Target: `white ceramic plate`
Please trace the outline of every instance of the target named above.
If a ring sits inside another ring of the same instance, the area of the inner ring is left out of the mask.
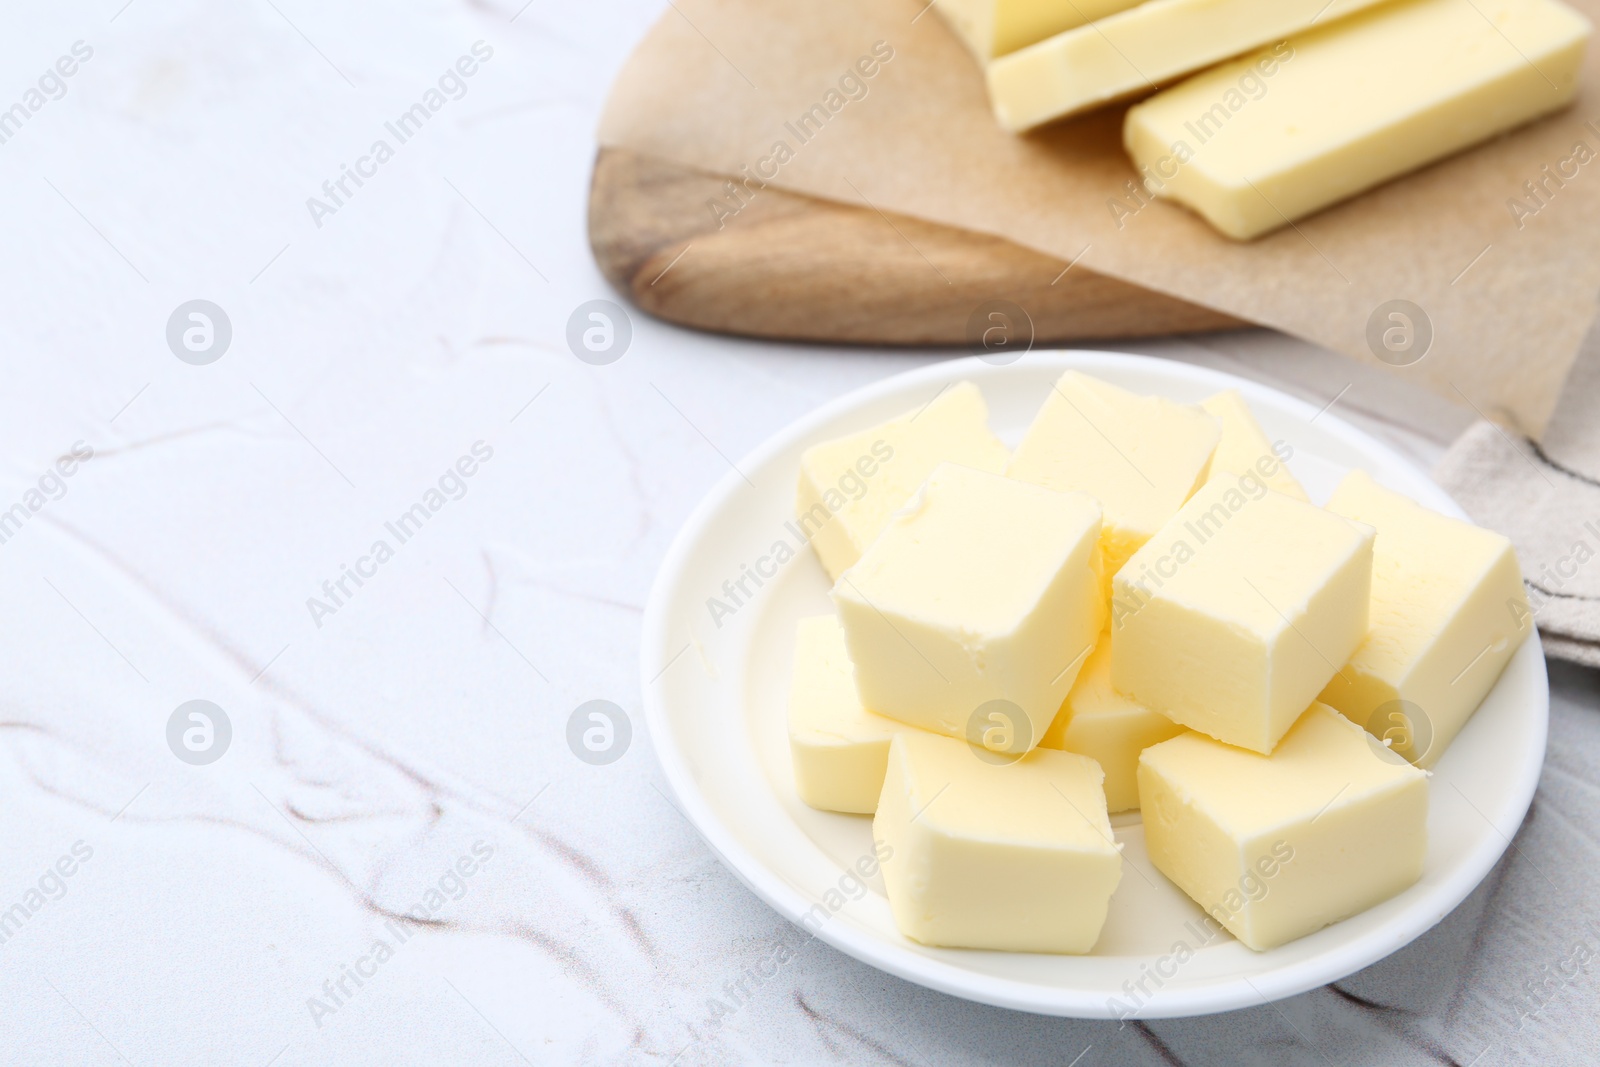
[[[858,430],[922,405],[952,381],[973,380],[987,397],[994,431],[1014,446],[1062,371],[1074,367],[1135,391],[1192,403],[1227,387],[1242,391],[1270,439],[1293,445],[1291,467],[1316,502],[1324,501],[1345,471],[1357,467],[1442,513],[1462,514],[1446,494],[1399,454],[1334,416],[1260,385],[1177,362],[1097,352],[1035,353],[1005,367],[970,358],[935,364],[850,393],[776,434],[716,487],[685,524],[663,564],[646,610],[642,647],[645,713],[658,758],[683,810],[736,876],[777,911],[859,960],[916,983],[964,998],[1030,1012],[1079,1017],[1117,1017],[1135,1002],[1139,1018],[1185,1016],[1236,1009],[1296,994],[1339,979],[1398,950],[1437,923],[1468,895],[1499,858],[1529,808],[1544,757],[1548,715],[1547,677],[1537,639],[1525,642],[1486,701],[1438,764],[1431,779],[1428,853],[1422,881],[1383,905],[1277,949],[1256,954],[1224,934],[1206,944],[1196,932],[1202,911],[1150,865],[1137,814],[1113,819],[1128,864],[1094,953],[1080,957],[929,948],[899,935],[877,876],[862,885],[849,870],[872,851],[870,818],[815,811],[797,801],[784,728],[794,624],[802,616],[830,611],[826,573],[789,528],[800,452],[814,442]],[[737,604],[727,591],[749,568],[771,576],[746,579]],[[715,620],[707,601],[713,596],[736,609]]]

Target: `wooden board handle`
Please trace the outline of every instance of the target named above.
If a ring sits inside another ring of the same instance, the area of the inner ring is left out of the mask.
[[[1230,329],[1248,325],[1227,315],[1111,278],[992,236],[769,188],[744,194],[744,207],[720,218],[707,204],[718,201],[728,213],[741,201],[730,197],[725,178],[619,148],[602,148],[596,158],[589,207],[589,238],[597,263],[609,281],[648,313],[685,326],[721,333],[793,340],[898,345],[967,345],[989,316],[979,309],[999,300],[1019,306],[1031,322],[1033,344]]]

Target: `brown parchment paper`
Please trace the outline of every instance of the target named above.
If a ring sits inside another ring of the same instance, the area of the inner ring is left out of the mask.
[[[1569,162],[1579,141],[1600,156],[1600,48],[1590,47],[1580,97],[1572,108],[1249,244],[1231,242],[1182,209],[1159,201],[1137,211],[1125,184],[1137,176],[1120,147],[1121,107],[1019,138],[1001,131],[990,115],[981,74],[967,51],[923,0],[674,0],[618,76],[602,120],[599,140],[718,173],[769,173],[772,186],[998,235],[1101,272],[1290,333],[1380,367],[1367,342],[1368,321],[1379,304],[1403,298],[1423,308],[1435,337],[1426,358],[1395,370],[1446,396],[1539,436],[1595,313],[1600,280],[1600,162]],[[877,44],[894,52],[859,89],[842,81]],[[1569,0],[1592,20],[1600,18],[1600,0]],[[800,127],[796,121],[818,104],[828,119]],[[1523,187],[1543,180],[1542,204]],[[780,166],[774,156],[779,141],[792,153]],[[1512,213],[1511,199],[1538,210]],[[730,227],[739,219],[707,207]],[[930,267],[929,285],[945,284]]]

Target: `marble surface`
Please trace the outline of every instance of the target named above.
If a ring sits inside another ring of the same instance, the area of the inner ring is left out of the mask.
[[[956,1001],[873,971],[813,940],[720,1026],[707,1026],[707,1000],[794,932],[721,867],[670,803],[642,726],[615,763],[575,759],[566,723],[581,702],[608,699],[638,719],[638,625],[651,578],[679,523],[735,457],[825,399],[937,355],[758,344],[695,335],[634,315],[628,353],[609,367],[575,360],[565,338],[573,309],[610,293],[588,257],[583,222],[594,126],[610,77],[662,6],[659,0],[370,2],[93,0],[11,10],[0,43],[0,106],[28,111],[0,147],[6,388],[0,394],[0,693],[0,1061],[9,1064],[905,1064],[1554,1064],[1592,1061],[1600,1006],[1592,884],[1600,865],[1600,680],[1557,667],[1549,763],[1533,811],[1506,860],[1477,896],[1420,943],[1335,987],[1231,1016],[1127,1025],[1042,1019]],[[1352,364],[1263,333],[1118,346],[1237,371],[1336,409],[1428,463],[1470,416]],[[199,323],[173,313],[197,298],[222,309],[232,338],[181,335]],[[433,90],[440,106],[402,140],[387,128]],[[196,699],[221,709],[209,739],[177,709]]]

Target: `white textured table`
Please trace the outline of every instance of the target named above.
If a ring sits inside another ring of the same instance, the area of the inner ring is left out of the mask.
[[[636,642],[643,597],[676,527],[728,462],[823,399],[933,357],[760,345],[696,336],[635,316],[630,350],[613,366],[586,366],[567,350],[567,320],[582,302],[610,296],[588,257],[583,223],[593,127],[610,77],[661,5],[655,0],[584,4],[490,0],[424,4],[101,0],[10,12],[0,41],[5,389],[0,395],[0,641],[5,669],[0,741],[0,1061],[8,1064],[881,1063],[911,1064],[1578,1063],[1594,1059],[1600,992],[1591,886],[1600,868],[1600,682],[1558,668],[1548,772],[1514,852],[1476,899],[1421,944],[1338,987],[1232,1016],[1124,1027],[1029,1017],[956,1001],[879,974],[812,941],[719,1027],[707,1027],[708,1001],[793,933],[710,856],[670,803],[642,728],[616,763],[589,766],[568,748],[567,718],[582,701],[609,699],[638,717]],[[1466,416],[1334,358],[1256,333],[1137,347],[1254,376],[1338,410],[1429,462]],[[191,699],[213,702],[212,735],[175,711]],[[223,309],[209,324],[173,312],[198,298]]]

